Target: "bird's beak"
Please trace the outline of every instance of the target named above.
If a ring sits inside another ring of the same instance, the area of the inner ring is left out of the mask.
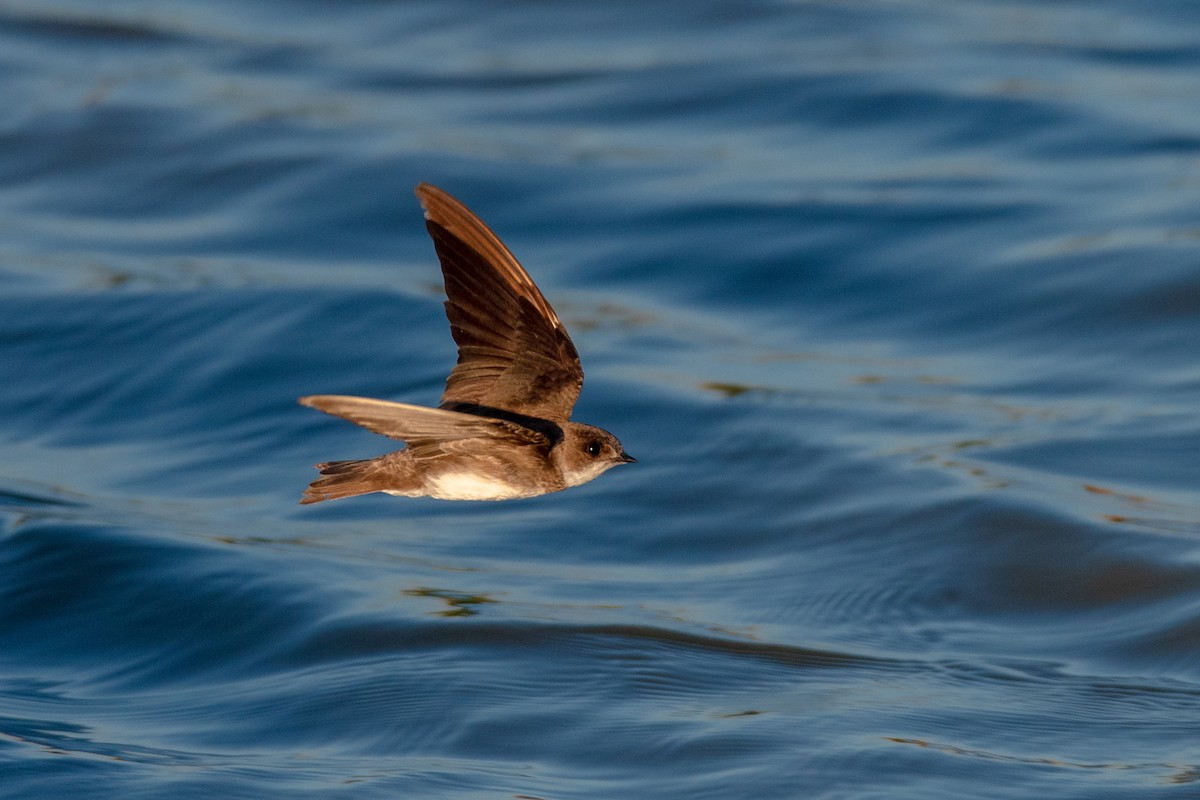
[[[637,463],[637,459],[624,452],[622,452],[619,458],[619,463]]]

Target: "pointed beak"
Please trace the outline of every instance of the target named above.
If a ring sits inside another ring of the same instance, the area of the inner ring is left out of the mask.
[[[624,452],[622,452],[619,458],[619,463],[637,463],[637,459]]]

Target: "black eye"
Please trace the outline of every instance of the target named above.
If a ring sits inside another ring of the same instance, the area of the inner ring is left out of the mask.
[[[584,449],[587,454],[593,457],[598,456],[602,450],[602,445],[597,441],[592,441],[587,444]]]

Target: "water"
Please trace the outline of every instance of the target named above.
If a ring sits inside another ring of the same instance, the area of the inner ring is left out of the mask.
[[[1116,798],[1200,795],[1200,221],[1200,7],[1188,2],[538,3],[74,2],[0,3],[0,654],[0,793],[7,798]],[[389,442],[294,404],[297,395],[329,391],[434,403],[453,359],[433,253],[410,187],[424,179],[457,193],[507,240],[570,326],[588,377],[576,417],[614,431],[641,462],[566,493],[499,505],[372,497],[302,508],[296,503],[316,461],[385,453]]]

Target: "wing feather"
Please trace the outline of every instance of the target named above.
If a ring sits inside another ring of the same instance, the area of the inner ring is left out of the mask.
[[[442,409],[437,409],[369,398],[335,395],[316,395],[298,398],[301,404],[347,420],[378,434],[404,441],[412,448],[430,450],[435,448],[441,453],[449,453],[460,449],[464,440],[493,439],[503,438],[531,445],[549,446],[549,440],[544,434],[513,422]]]
[[[446,310],[452,334],[459,348],[458,363],[447,379],[441,405],[468,404],[497,408],[557,422],[566,422],[582,388],[583,374],[578,355],[563,324],[521,265],[493,232],[463,204],[439,188],[421,183],[415,190],[426,212],[426,223],[441,263],[447,295]]]

